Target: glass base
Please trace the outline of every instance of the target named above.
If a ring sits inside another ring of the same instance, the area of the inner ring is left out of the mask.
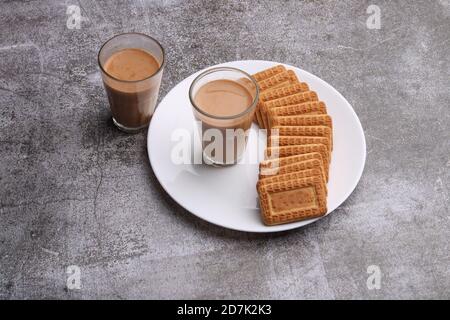
[[[236,164],[241,160],[242,156],[242,155],[237,159],[234,162],[228,163],[219,162],[210,158],[204,153],[203,154],[203,160],[205,164],[210,165],[216,167],[227,167],[232,166]]]
[[[117,128],[124,132],[129,133],[136,133],[148,127],[149,124],[148,123],[142,126],[135,128],[133,128],[127,127],[121,124],[113,117],[113,122]]]

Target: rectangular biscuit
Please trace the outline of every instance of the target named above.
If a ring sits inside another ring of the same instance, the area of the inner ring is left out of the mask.
[[[275,182],[283,179],[285,175],[290,173],[297,172],[303,172],[305,178],[308,173],[312,173],[310,170],[314,169],[316,173],[320,175],[323,179],[326,185],[326,178],[325,173],[321,159],[312,159],[310,160],[302,161],[279,167],[272,170],[271,174],[267,175],[259,174],[259,179],[258,183],[263,183],[261,182],[270,183]]]
[[[297,93],[309,91],[309,87],[306,83],[302,82],[298,82],[284,87],[273,88],[266,90],[260,94],[260,104],[264,103],[263,102],[281,98],[287,96],[292,95]],[[261,110],[263,106],[259,105],[259,111],[258,115],[262,122],[262,126],[266,129],[267,121],[264,114]]]
[[[282,65],[276,65],[276,66],[263,70],[252,75],[254,79],[258,82],[264,80],[273,76],[279,73],[286,71],[286,68]]]
[[[332,129],[332,120],[330,116],[325,114],[320,115],[309,115],[287,116],[279,116],[275,115],[275,116],[269,118],[269,127],[276,126],[326,126]]]
[[[286,71],[285,67],[281,65],[276,65],[276,66],[263,70],[257,73],[253,74],[253,78],[258,82],[260,82],[281,73]],[[260,127],[260,128],[264,128],[264,124],[262,119],[261,116],[259,103],[256,107],[255,114],[254,118]]]
[[[325,144],[308,144],[306,145],[291,145],[275,147],[269,147],[265,149],[265,160],[272,159],[276,157],[280,157],[281,158],[301,154],[305,154],[315,152],[319,152],[324,160],[329,160],[329,154]]]
[[[260,200],[261,214],[263,222],[267,225],[274,225],[314,218],[322,216],[326,214],[327,210],[325,187],[323,180],[320,176],[315,176],[311,177],[296,179],[268,184],[262,184],[258,186],[258,191]]]
[[[311,101],[318,101],[318,97],[316,92],[314,91],[307,91],[305,92],[301,92],[291,95],[272,100],[265,101],[264,104],[267,109],[289,105],[296,104],[298,104]]]
[[[264,129],[264,123],[261,116],[261,110],[260,112],[261,107],[260,106],[260,102],[257,103],[255,110],[254,118],[253,120],[257,123],[260,128]]]
[[[276,115],[281,116],[291,116],[295,115],[314,114],[327,114],[327,111],[325,103],[321,101],[315,101],[313,102],[307,102],[300,104],[291,105],[273,108],[269,110],[269,116],[272,117]]]
[[[286,136],[313,136],[326,137],[330,139],[331,151],[333,148],[333,144],[332,129],[328,127],[324,126],[274,126],[268,133],[269,137],[273,135]]]
[[[260,104],[260,111],[267,127],[269,125],[268,116],[268,111],[274,108],[279,107],[296,104],[299,104],[312,101],[318,101],[318,97],[316,91],[305,91],[307,92],[302,92],[272,100],[265,101]]]
[[[292,95],[297,93],[309,91],[309,85],[304,82],[299,82],[287,86],[274,88],[271,88],[260,93],[259,97],[258,116],[261,120],[263,128],[267,128],[267,122],[266,117],[262,110],[262,104],[263,102],[277,99]]]
[[[258,84],[260,91],[260,102],[261,100],[261,94],[267,91],[271,91],[281,87],[292,85],[298,83],[299,81],[295,73],[291,70],[288,70],[277,74],[269,78],[259,81]],[[257,121],[261,128],[265,128],[265,123],[262,117],[260,109],[260,103],[258,105],[255,112]]]
[[[266,115],[262,112],[262,108],[261,104],[266,101],[274,100],[295,94],[309,91],[309,87],[306,83],[302,82],[298,82],[290,85],[281,87],[271,88],[260,93],[260,97],[259,116],[263,123],[263,127],[266,128],[268,122],[266,118]]]
[[[263,171],[266,169],[271,169],[279,167],[287,166],[295,163],[300,162],[316,159],[320,160],[322,163],[322,157],[320,153],[316,152],[311,152],[313,153],[302,154],[291,156],[266,160],[261,161],[259,165],[259,170],[260,174],[267,174]]]
[[[325,144],[329,153],[331,152],[331,140],[327,137],[303,136],[286,136],[272,135],[267,138],[267,147],[278,146],[298,145],[311,144]]]
[[[289,70],[275,75],[274,76],[258,82],[259,88],[260,88],[260,92],[264,92],[266,90],[270,89],[274,89],[280,87],[294,84],[299,82],[297,77],[293,71]]]
[[[292,95],[298,93],[309,91],[309,87],[307,83],[303,82],[297,82],[299,83],[295,83],[288,86],[276,88],[272,88],[265,91],[260,94],[260,100],[264,102],[281,98]]]
[[[266,148],[265,153],[265,159],[281,158],[295,155],[311,153],[315,152],[319,152],[321,155],[326,177],[328,182],[328,173],[329,169],[330,155],[325,145],[321,144],[311,144],[307,145],[293,145],[277,147],[272,147]]]
[[[266,176],[258,181],[256,187],[262,185],[266,185],[279,182],[288,181],[296,179],[308,178],[309,177],[319,176],[324,180],[323,168],[319,164],[319,167],[312,168],[308,169],[292,171],[290,172],[270,176]],[[325,184],[325,190],[326,188],[326,182]]]

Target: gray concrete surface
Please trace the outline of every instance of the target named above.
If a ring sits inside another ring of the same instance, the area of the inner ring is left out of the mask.
[[[61,298],[329,298],[333,299],[450,298],[449,142],[450,66],[450,1],[264,1],[93,1],[0,1],[0,8],[0,298]],[[96,60],[97,49],[109,36],[126,31],[139,31],[154,35],[167,48],[168,62],[164,76],[161,97],[188,75],[209,65],[240,59],[262,59],[279,61],[302,67],[329,82],[348,99],[361,119],[367,137],[368,157],[364,174],[355,192],[336,212],[319,222],[302,229],[278,234],[262,235],[233,232],[203,222],[183,210],[163,191],[150,168],[146,152],[146,131],[133,136],[122,133],[113,127]],[[66,289],[66,267],[77,264],[81,271],[81,290]],[[366,28],[368,4],[377,4],[381,10],[381,30]],[[79,5],[83,19],[80,29],[68,29],[67,7]],[[381,289],[369,290],[366,283],[370,264],[378,266],[381,272]]]

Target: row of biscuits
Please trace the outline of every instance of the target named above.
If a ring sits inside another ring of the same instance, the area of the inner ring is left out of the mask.
[[[320,101],[316,92],[311,91],[308,84],[299,80],[293,70],[287,70],[281,64],[252,75],[260,87],[260,97],[255,114],[255,120],[261,128],[267,129],[268,134],[267,145],[265,152],[265,160],[260,163],[260,171],[257,186],[260,202],[262,220],[267,225],[275,225],[319,217],[325,215],[327,211],[327,184],[333,144],[332,133],[332,119],[327,113],[325,102]]]

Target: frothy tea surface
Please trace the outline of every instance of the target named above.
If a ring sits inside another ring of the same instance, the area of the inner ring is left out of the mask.
[[[160,66],[156,59],[149,53],[141,49],[133,48],[127,48],[114,53],[108,59],[104,65],[104,68],[107,73],[120,80],[133,81],[142,80],[151,76],[157,72]]]
[[[245,111],[253,102],[253,97],[249,91],[242,85],[235,81],[222,79],[223,80],[214,80],[206,83],[198,90],[194,98],[194,101],[197,106],[208,114],[216,116],[232,116],[237,115]]]

